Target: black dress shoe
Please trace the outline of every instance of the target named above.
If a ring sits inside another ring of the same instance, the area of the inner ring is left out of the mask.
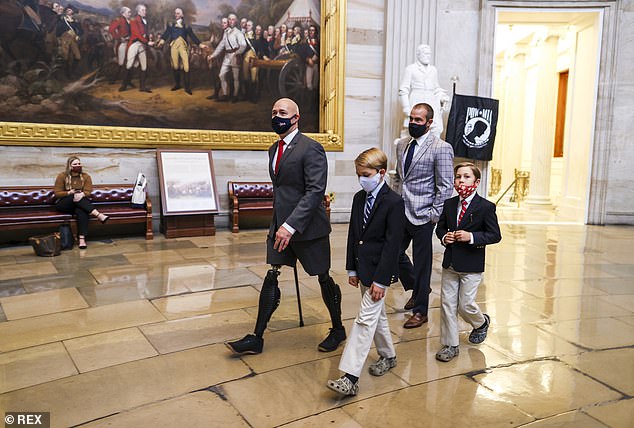
[[[344,330],[343,326],[341,329],[337,329],[331,328],[327,337],[320,343],[318,347],[319,351],[326,352],[331,352],[336,350],[341,342],[343,342],[346,338],[345,328]]]
[[[238,355],[251,354],[260,354],[263,349],[263,338],[256,336],[252,334],[248,334],[243,338],[239,340],[232,342],[225,342],[225,345],[234,353]]]

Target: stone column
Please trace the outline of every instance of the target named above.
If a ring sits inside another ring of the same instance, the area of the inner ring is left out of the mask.
[[[551,162],[553,154],[554,144],[557,87],[558,83],[556,70],[557,50],[558,37],[548,36],[540,45],[539,55],[537,59],[538,63],[537,96],[533,123],[526,123],[525,126],[533,126],[533,133],[530,184],[529,195],[526,200],[527,203],[539,205],[548,205],[552,204],[550,196]]]
[[[429,45],[432,49],[432,64],[435,64],[436,46],[436,20],[438,5],[438,0],[390,0],[385,3],[385,78],[384,83],[383,138],[383,149],[388,155],[389,160],[388,169],[395,169],[395,152],[394,139],[399,138],[404,118],[398,100],[398,87],[406,66],[415,61],[415,51],[417,46],[424,43]]]

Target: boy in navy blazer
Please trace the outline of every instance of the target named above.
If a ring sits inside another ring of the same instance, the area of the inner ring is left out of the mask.
[[[327,381],[327,387],[343,395],[356,395],[358,391],[358,379],[374,339],[380,359],[368,367],[371,375],[380,376],[396,366],[396,356],[391,336],[385,309],[384,299],[388,286],[397,280],[399,265],[399,250],[404,231],[404,203],[401,197],[389,188],[384,179],[387,167],[387,155],[375,147],[361,153],[355,160],[356,172],[363,190],[356,193],[353,199],[347,245],[346,269],[348,270],[349,284],[355,287],[361,286],[362,299],[359,313],[354,322],[338,368],[345,373],[341,378]]]
[[[459,354],[458,313],[467,322],[472,325],[473,329],[469,336],[469,343],[478,344],[485,340],[490,323],[490,316],[481,312],[475,300],[485,265],[485,246],[499,242],[501,238],[495,205],[477,194],[476,190],[480,182],[481,172],[473,163],[465,162],[457,165],[454,170],[454,187],[459,195],[445,201],[436,230],[436,234],[445,248],[441,284],[441,348],[436,355],[437,360],[447,362]]]

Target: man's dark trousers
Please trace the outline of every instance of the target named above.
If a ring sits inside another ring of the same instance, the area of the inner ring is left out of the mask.
[[[426,316],[428,312],[429,296],[431,289],[430,284],[433,254],[432,249],[432,238],[434,227],[434,223],[430,222],[420,225],[414,225],[406,217],[405,222],[405,230],[399,260],[399,278],[405,289],[406,290],[413,290],[413,295],[415,302],[411,313],[419,313]],[[405,252],[409,246],[413,241],[413,265],[409,258]]]

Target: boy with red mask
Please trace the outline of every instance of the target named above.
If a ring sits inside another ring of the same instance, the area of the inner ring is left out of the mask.
[[[436,229],[436,234],[445,248],[441,284],[441,348],[436,355],[437,360],[447,362],[459,354],[458,313],[467,322],[472,325],[473,329],[469,336],[469,343],[478,344],[485,340],[490,323],[490,316],[481,312],[475,300],[485,264],[485,246],[499,242],[501,238],[495,205],[477,194],[476,190],[480,182],[481,172],[473,163],[465,162],[457,165],[454,169],[454,187],[458,195],[445,201]]]

